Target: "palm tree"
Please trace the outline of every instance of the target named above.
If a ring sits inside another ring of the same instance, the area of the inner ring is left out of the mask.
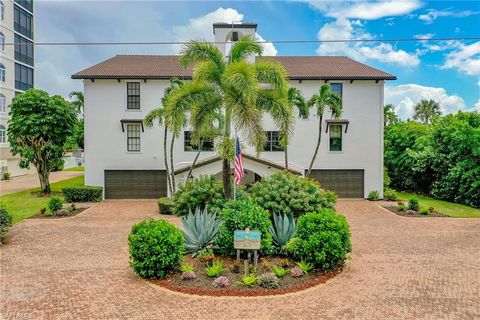
[[[158,122],[159,126],[164,126],[164,138],[163,142],[164,158],[164,163],[167,176],[167,183],[171,195],[175,190],[175,182],[173,162],[173,148],[175,137],[176,136],[172,136],[171,140],[170,149],[170,169],[168,164],[167,155],[167,140],[169,128],[168,123],[166,116],[165,107],[166,101],[171,92],[177,88],[181,87],[183,83],[180,79],[176,78],[170,78],[170,85],[164,90],[164,94],[161,100],[161,106],[151,111],[145,116],[144,120],[146,127],[153,127],[155,120]]]
[[[293,111],[295,107],[298,111],[298,118],[303,119],[307,119],[309,115],[309,109],[307,104],[303,96],[301,91],[299,89],[292,87],[291,86],[288,90],[287,95],[288,102]],[[288,145],[286,145],[284,150],[285,156],[285,168],[289,169],[288,168]]]
[[[320,87],[318,94],[314,94],[308,102],[308,107],[316,107],[316,114],[319,120],[319,127],[317,143],[309,168],[306,175],[308,177],[310,176],[312,168],[318,152],[321,141],[322,129],[323,116],[325,109],[330,109],[332,113],[332,117],[336,118],[340,117],[341,113],[342,100],[340,96],[333,92],[329,84],[325,84]]]
[[[222,168],[224,189],[226,197],[231,197],[230,163],[234,156],[234,140],[232,136],[232,128],[244,134],[249,144],[255,146],[258,152],[262,149],[266,138],[262,125],[262,115],[266,112],[271,114],[273,119],[281,129],[281,143],[287,143],[293,128],[293,120],[291,110],[286,98],[287,90],[286,72],[282,65],[273,60],[265,59],[259,59],[254,63],[248,63],[247,58],[252,55],[261,55],[263,51],[262,47],[249,36],[245,36],[233,44],[227,57],[223,56],[221,52],[214,44],[203,41],[191,41],[183,48],[180,63],[185,67],[194,66],[192,82],[186,84],[180,89],[174,91],[168,100],[167,107],[168,118],[173,119],[180,116],[192,105],[197,105],[202,111],[197,114],[207,113],[211,110],[220,110],[224,117],[223,132],[217,143],[217,152],[222,159]],[[192,113],[193,124],[195,124],[196,113]],[[182,129],[176,127],[172,132],[177,132]],[[199,131],[194,125],[193,130]]]
[[[395,108],[392,104],[388,104],[384,106],[384,127],[385,127],[389,124],[394,124],[399,122],[400,120],[398,116],[397,116],[395,112]]]
[[[85,114],[84,113],[84,95],[82,91],[73,91],[69,93],[69,98],[72,99],[71,103],[75,108],[76,109],[78,114],[81,115]]]
[[[413,119],[422,121],[424,124],[428,124],[431,120],[433,118],[437,116],[441,115],[440,107],[439,104],[435,101],[431,99],[430,100],[422,99],[420,102],[415,105],[414,110],[414,114]]]

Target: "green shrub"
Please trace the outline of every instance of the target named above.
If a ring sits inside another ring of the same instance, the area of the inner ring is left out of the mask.
[[[369,194],[367,199],[370,201],[375,201],[379,200],[379,192],[377,191],[371,191]]]
[[[235,230],[243,230],[247,228],[251,230],[257,230],[261,232],[261,253],[269,253],[273,251],[272,241],[272,237],[268,230],[271,224],[269,213],[263,209],[251,199],[245,199],[241,200],[231,200],[226,203],[220,214],[220,219],[224,221],[220,228],[217,236],[216,243],[224,252],[234,255],[235,251],[233,247],[233,234]]]
[[[420,210],[419,209],[419,202],[418,198],[414,197],[408,200],[408,209],[416,211]]]
[[[280,278],[284,276],[288,273],[288,270],[282,267],[283,266],[279,266],[274,265],[271,269],[274,274],[278,277]]]
[[[258,279],[257,275],[253,274],[248,274],[250,275],[243,275],[242,277],[242,281],[238,281],[234,283],[237,284],[247,287],[252,287],[257,283]]]
[[[212,277],[217,277],[221,275],[224,271],[225,269],[223,263],[220,261],[213,261],[213,263],[205,268],[205,273],[206,271],[207,276]]]
[[[263,288],[268,289],[277,289],[279,286],[279,280],[277,276],[273,273],[272,272],[268,272],[260,275],[257,280],[258,285]]]
[[[420,214],[424,215],[428,215],[429,214],[429,210],[427,209],[421,209],[420,212]]]
[[[65,199],[65,201],[70,202],[98,202],[102,200],[103,188],[100,186],[75,186],[71,187],[67,187],[62,189]]]
[[[133,225],[131,232],[128,237],[129,248],[131,264],[132,268],[143,278],[164,278],[168,272],[177,267],[182,261],[183,255],[185,251],[185,241],[180,230],[173,225],[163,220],[145,220]]]
[[[402,212],[403,212],[407,209],[406,208],[404,204],[399,204],[398,206],[398,210]]]
[[[57,196],[52,196],[48,203],[48,207],[52,213],[62,209],[64,201],[59,197]]]
[[[304,177],[287,172],[279,172],[263,179],[252,186],[250,193],[255,202],[270,213],[293,215],[297,217],[309,212],[316,212],[323,208],[333,208],[336,201],[336,196],[333,192],[323,190],[318,182]]]
[[[389,201],[396,201],[398,197],[396,190],[388,189],[384,191],[384,199],[385,199]]]
[[[222,182],[218,181],[214,176],[199,176],[201,177],[189,180],[185,184],[181,184],[175,193],[173,198],[174,202],[173,213],[177,216],[182,216],[187,215],[190,210],[194,210],[198,207],[203,208],[207,207],[210,212],[218,213],[226,202]]]
[[[299,261],[301,262],[297,262],[296,264],[302,271],[305,275],[309,275],[308,274],[312,269],[313,271],[313,265],[310,263],[303,261]]]
[[[13,219],[12,215],[9,214],[6,208],[2,207],[0,207],[0,244],[2,244],[4,239],[10,228],[13,224]]]
[[[349,226],[344,216],[340,215],[329,209],[324,209],[317,213],[309,213],[299,218],[297,222],[297,232],[295,237],[290,240],[286,247],[287,251],[297,259],[313,264],[314,267],[326,269],[334,268],[343,262],[346,258],[351,249]]]
[[[6,171],[4,171],[2,175],[4,180],[10,180],[11,175],[10,172]]]
[[[166,197],[162,197],[158,199],[158,206],[160,214],[172,214],[173,212],[174,202],[172,198]]]

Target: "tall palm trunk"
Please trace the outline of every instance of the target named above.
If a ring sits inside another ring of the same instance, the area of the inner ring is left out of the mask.
[[[231,181],[230,176],[231,168],[230,161],[227,159],[223,159],[222,167],[223,177],[223,182],[225,194],[226,198],[232,198]]]
[[[173,157],[174,147],[175,136],[172,135],[171,143],[170,148],[170,163],[171,179],[173,194],[176,190],[176,187],[175,174]]]
[[[196,164],[197,161],[199,157],[203,146],[203,141],[202,143],[201,139],[198,148],[199,148],[194,159],[190,168],[187,176],[187,180],[191,178],[192,177],[192,173],[193,169]]]
[[[319,116],[319,128],[317,144],[315,150],[315,151],[310,164],[307,172],[306,177],[310,177],[311,171],[315,160],[318,153],[319,147],[321,142],[322,130],[322,123],[323,115],[321,116]]]
[[[164,135],[163,145],[164,153],[164,159],[165,167],[167,178],[167,182],[169,191],[171,196],[173,195],[173,190],[171,180],[169,167],[167,157],[167,139],[168,129],[166,125],[165,124]]]
[[[286,146],[284,151],[285,159],[285,168],[288,169],[288,147]]]

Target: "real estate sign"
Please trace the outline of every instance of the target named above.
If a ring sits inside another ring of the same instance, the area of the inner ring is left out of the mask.
[[[234,248],[238,250],[259,250],[261,245],[261,232],[247,229],[245,230],[234,230]]]

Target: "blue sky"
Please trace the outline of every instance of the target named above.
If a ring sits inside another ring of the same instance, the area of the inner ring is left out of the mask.
[[[480,37],[480,1],[424,1],[414,0],[392,1],[286,1],[119,1],[39,1],[35,2],[36,24],[36,42],[87,41],[186,41],[192,39],[202,39],[213,40],[212,22],[258,22],[258,37],[269,40],[385,39],[397,38]],[[447,113],[462,110],[480,109],[480,41],[445,41],[441,42],[385,42],[348,44],[344,43],[270,44],[265,46],[265,53],[280,55],[345,55],[396,75],[399,80],[388,82],[385,92],[386,103],[393,103],[402,118],[410,118],[413,106],[421,98],[432,98],[440,102],[443,112]],[[50,92],[65,95],[70,91],[82,87],[81,81],[69,79],[71,74],[117,54],[175,54],[180,46],[168,45],[159,46],[108,46],[38,47],[36,53],[36,86]]]

